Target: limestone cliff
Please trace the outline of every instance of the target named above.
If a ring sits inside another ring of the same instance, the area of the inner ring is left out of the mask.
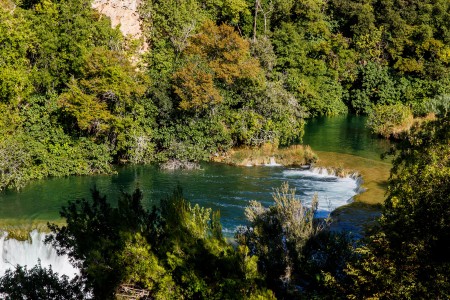
[[[141,27],[141,23],[139,15],[138,10],[141,0],[94,0],[92,3],[92,7],[100,12],[100,13],[110,17],[113,28],[119,26],[120,29],[124,36],[130,37],[134,39],[143,39]],[[148,44],[144,42],[142,48],[141,46],[140,52],[146,51],[148,48]]]

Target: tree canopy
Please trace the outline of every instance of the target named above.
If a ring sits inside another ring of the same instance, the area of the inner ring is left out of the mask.
[[[449,162],[450,124],[448,115],[444,114],[434,120],[415,128],[405,140],[397,147],[390,179],[387,198],[385,202],[379,228],[374,231],[363,246],[356,249],[360,259],[349,264],[347,272],[350,278],[349,285],[344,287],[346,292],[357,298],[375,297],[382,298],[447,298],[450,294],[450,287],[448,279],[450,272],[450,264],[446,254],[449,250],[450,239],[448,231],[450,205],[449,190],[450,166]]]

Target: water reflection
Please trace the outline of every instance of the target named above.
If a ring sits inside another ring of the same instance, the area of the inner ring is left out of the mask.
[[[343,153],[351,154],[371,159],[380,160],[380,155],[388,150],[390,146],[390,142],[386,140],[377,138],[370,133],[369,129],[365,127],[367,117],[351,115],[344,115],[332,117],[320,117],[308,120],[305,130],[305,135],[303,139],[303,143],[311,146],[313,150]]]
[[[181,186],[187,199],[202,206],[221,211],[223,227],[232,234],[237,225],[245,224],[244,210],[250,200],[261,201],[267,206],[273,203],[272,197],[273,189],[281,186],[284,181],[297,189],[297,195],[303,200],[308,201],[313,198],[314,193],[318,193],[320,217],[326,216],[330,210],[343,205],[356,193],[357,185],[355,180],[348,178],[339,178],[307,171],[280,167],[234,167],[218,164],[204,164],[201,170],[183,171],[163,171],[154,166],[132,166],[120,168],[115,176],[94,176],[59,178],[38,181],[32,183],[20,192],[10,192],[0,195],[0,219],[17,219],[19,223],[27,219],[31,221],[48,220],[58,220],[60,207],[69,201],[78,198],[90,198],[89,189],[95,185],[115,206],[118,195],[121,191],[130,192],[138,186],[144,193],[144,204],[147,208],[158,204],[160,200],[172,192],[177,185]]]

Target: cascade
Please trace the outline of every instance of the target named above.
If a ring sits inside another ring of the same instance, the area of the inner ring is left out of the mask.
[[[351,198],[361,192],[361,178],[356,174],[349,174],[343,177],[335,176],[331,169],[309,168],[311,169],[278,167],[243,168],[214,164],[204,164],[201,170],[175,170],[170,172],[151,166],[138,166],[120,169],[118,175],[110,176],[71,177],[37,182],[24,189],[21,193],[0,194],[0,218],[16,218],[22,220],[37,218],[44,220],[51,208],[56,218],[60,207],[66,204],[68,200],[80,198],[90,198],[89,187],[96,184],[113,204],[121,189],[132,192],[138,182],[144,193],[144,207],[150,208],[173,191],[174,187],[180,185],[184,188],[183,192],[188,200],[195,204],[215,210],[220,210],[224,236],[233,237],[238,226],[247,224],[245,209],[251,200],[260,201],[266,208],[273,204],[272,192],[286,181],[291,188],[295,188],[299,199],[308,203],[317,192],[319,198],[318,217],[325,217],[337,207],[348,204]],[[18,242],[3,236],[0,229],[0,274],[17,264],[26,265],[30,268],[36,264],[39,256],[43,266],[51,264],[55,272],[72,276],[74,272],[66,258],[59,258],[51,247],[42,242],[44,234],[32,233],[32,242]],[[33,261],[22,261],[11,257],[20,250],[13,250],[14,247],[28,248],[34,257]],[[46,262],[45,256],[51,254],[60,261]],[[265,161],[271,165],[277,165],[276,156]],[[43,254],[34,254],[39,244],[44,248]],[[21,205],[21,214],[17,214],[16,203]],[[65,265],[69,271],[63,271],[57,265]],[[40,195],[41,201],[36,201],[36,195]]]
[[[67,255],[59,256],[54,248],[50,245],[44,243],[46,235],[35,230],[30,233],[30,239],[25,241],[20,241],[13,239],[7,239],[8,233],[5,232],[1,233],[0,242],[0,276],[3,276],[7,269],[13,269],[18,265],[25,266],[29,269],[38,264],[39,259],[41,262],[41,266],[47,268],[51,265],[53,272],[57,273],[60,275],[66,275],[70,278],[72,278],[79,274],[79,271],[70,264],[69,259]]]
[[[272,156],[271,158],[270,156],[270,160],[268,164],[264,164],[267,166],[281,166],[281,164],[276,163],[275,159],[276,158]]]
[[[307,205],[312,198],[313,194],[317,194],[319,198],[317,217],[322,218],[326,217],[336,208],[350,203],[355,195],[360,193],[364,190],[361,187],[362,181],[360,175],[356,173],[348,174],[341,177],[336,175],[335,171],[324,168],[313,168],[309,170],[290,169],[282,171],[285,178],[297,179],[307,184],[301,190],[304,195],[302,198]]]

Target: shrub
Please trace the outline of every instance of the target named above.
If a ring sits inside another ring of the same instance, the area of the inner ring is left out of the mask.
[[[413,123],[413,117],[412,112],[410,108],[400,103],[390,105],[379,105],[375,106],[373,110],[369,114],[366,126],[370,128],[374,134],[377,134],[387,138],[391,136],[397,138],[400,133],[409,130],[409,129]]]

